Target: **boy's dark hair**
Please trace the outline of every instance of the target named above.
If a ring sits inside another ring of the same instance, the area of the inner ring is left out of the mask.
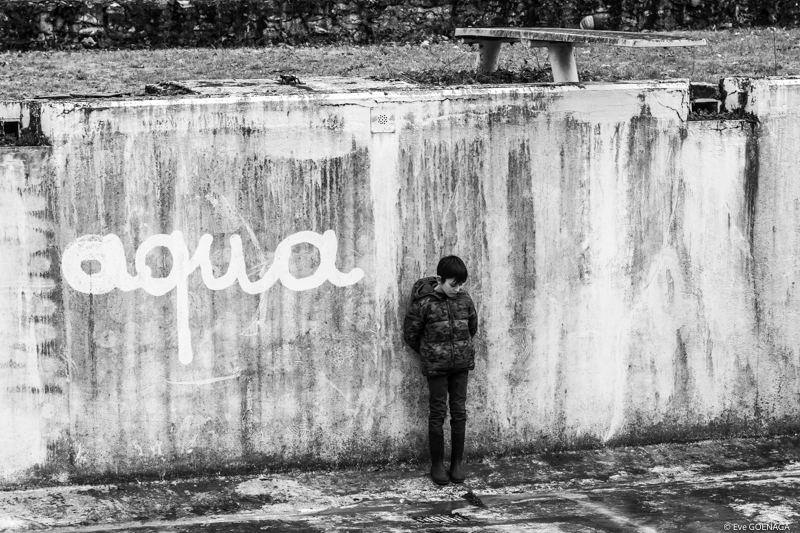
[[[467,280],[468,272],[464,262],[458,257],[454,255],[450,255],[442,258],[439,262],[437,268],[437,275],[442,277],[443,281],[454,277],[457,283],[463,283]]]

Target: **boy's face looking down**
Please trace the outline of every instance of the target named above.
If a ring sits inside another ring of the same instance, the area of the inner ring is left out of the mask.
[[[437,281],[438,283],[434,290],[439,293],[444,293],[448,297],[455,297],[460,291],[463,287],[465,282],[457,282],[455,278],[449,278],[445,280],[441,276],[437,276]]]

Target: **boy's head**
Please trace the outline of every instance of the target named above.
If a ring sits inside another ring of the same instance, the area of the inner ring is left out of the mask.
[[[442,258],[437,267],[437,279],[438,283],[437,287],[449,297],[453,297],[458,293],[468,276],[467,268],[462,260],[458,256],[451,255]]]

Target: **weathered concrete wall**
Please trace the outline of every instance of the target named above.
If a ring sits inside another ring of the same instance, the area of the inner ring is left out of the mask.
[[[753,224],[752,252],[756,298],[754,302],[759,352],[753,363],[757,393],[757,409],[794,425],[800,417],[800,323],[800,295],[796,294],[800,271],[800,191],[800,152],[797,141],[800,136],[800,79],[784,80],[756,80],[743,84],[741,99],[747,109],[759,118],[758,141],[754,146],[754,161],[757,165],[749,186],[752,202]],[[789,390],[795,401],[786,401]]]
[[[688,84],[670,83],[324,93],[276,96],[191,97],[164,101],[59,102],[42,105],[41,128],[50,148],[2,151],[2,226],[3,293],[0,412],[13,431],[0,448],[3,480],[226,468],[261,463],[378,461],[424,453],[428,392],[415,355],[402,343],[402,322],[412,282],[432,273],[440,256],[455,252],[470,268],[469,288],[479,310],[478,356],[469,391],[468,450],[472,454],[557,446],[579,446],[791,430],[799,426],[800,364],[793,322],[800,308],[790,297],[797,275],[794,173],[798,156],[792,152],[800,83],[764,84],[762,102],[773,99],[760,130],[743,121],[688,122]],[[395,132],[379,132],[378,115],[394,116]]]
[[[48,462],[48,445],[58,442],[69,425],[62,342],[64,337],[61,319],[63,315],[51,199],[47,189],[52,180],[48,168],[49,148],[0,149],[0,270],[0,428],[0,479],[13,478],[25,468]]]

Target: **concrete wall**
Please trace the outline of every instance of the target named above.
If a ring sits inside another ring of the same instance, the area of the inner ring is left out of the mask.
[[[756,115],[760,122],[756,151],[757,179],[751,186],[753,197],[753,284],[755,288],[755,322],[758,345],[757,359],[754,363],[757,413],[783,419],[796,425],[800,414],[800,304],[800,294],[796,293],[800,279],[800,168],[798,142],[800,135],[800,79],[786,80],[755,80],[743,86],[747,91],[745,108]]]
[[[433,273],[439,257],[453,252],[466,260],[479,316],[476,367],[470,378],[468,455],[558,446],[580,446],[786,431],[799,427],[800,368],[794,286],[798,279],[800,186],[795,186],[800,82],[766,82],[756,92],[760,128],[743,121],[688,122],[688,84],[682,82],[432,90],[395,90],[41,104],[39,126],[50,147],[0,150],[0,262],[0,336],[0,425],[0,477],[5,484],[35,479],[63,481],[87,476],[227,469],[255,464],[344,463],[420,456],[426,448],[427,389],[417,358],[402,342],[402,321],[414,280]]]

